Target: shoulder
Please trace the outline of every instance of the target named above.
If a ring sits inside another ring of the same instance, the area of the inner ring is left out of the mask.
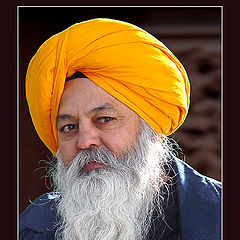
[[[26,236],[29,235],[29,236],[34,233],[37,234],[42,234],[47,231],[48,235],[56,230],[58,219],[57,220],[56,207],[56,202],[55,200],[59,197],[58,193],[51,192],[53,193],[47,193],[39,197],[28,206],[21,214],[19,218],[19,225],[20,239],[36,239],[32,237],[34,236],[28,237]],[[23,235],[27,237],[22,238]],[[49,238],[45,238],[43,239],[47,239]]]
[[[190,204],[189,206],[197,204],[197,205],[206,207],[211,205],[218,209],[220,208],[221,200],[221,192],[222,184],[218,181],[203,175],[199,173],[186,163],[178,159],[174,159],[173,163],[173,167],[176,173],[175,181],[177,182],[178,193],[179,203],[183,205]]]
[[[221,182],[218,181],[209,177],[203,175],[199,173],[194,169],[186,163],[178,159],[174,159],[173,164],[174,169],[177,171],[178,177],[178,181],[180,181],[180,185],[182,185],[186,190],[195,191],[197,194],[199,189],[200,189],[200,193],[205,195],[206,198],[205,194],[209,195],[219,200],[221,199],[221,190],[222,186]]]
[[[199,173],[184,162],[178,159],[174,159],[173,163],[173,167],[176,173],[175,180],[177,185],[178,207],[179,217],[182,234],[182,239],[220,239],[221,229],[221,188],[222,184],[220,182],[213,179],[205,176]]]

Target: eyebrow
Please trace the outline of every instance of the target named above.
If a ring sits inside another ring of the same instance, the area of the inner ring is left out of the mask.
[[[73,119],[74,117],[74,116],[67,114],[58,114],[57,117],[56,122],[57,120],[57,124],[62,120],[69,119]]]
[[[110,110],[116,112],[117,112],[113,105],[109,103],[104,103],[106,104],[101,105],[97,107],[96,107],[88,112],[87,115],[92,115],[92,114],[106,110]],[[76,118],[72,115],[68,114],[58,114],[57,117],[56,122],[57,120],[57,124],[61,121],[67,119],[72,119]]]
[[[88,114],[92,115],[90,114],[92,114],[106,110],[109,110],[116,111],[116,110],[113,105],[109,103],[105,103],[105,104],[99,106],[91,110],[90,110]]]

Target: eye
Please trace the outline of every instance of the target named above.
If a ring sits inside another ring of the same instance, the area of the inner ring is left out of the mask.
[[[107,124],[114,120],[116,120],[112,117],[100,117],[98,118],[94,121],[98,124]]]
[[[76,129],[76,125],[72,124],[68,124],[60,128],[60,132],[66,133],[72,131],[74,129]]]

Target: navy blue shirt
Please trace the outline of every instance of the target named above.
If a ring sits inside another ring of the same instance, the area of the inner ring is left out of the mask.
[[[157,212],[154,212],[152,223],[149,233],[146,239],[151,240],[216,240],[221,239],[221,183],[210,178],[204,176],[200,174],[185,163],[176,158],[172,163],[174,178],[169,193],[164,196],[163,208],[165,217],[164,222]],[[19,226],[20,240],[55,240],[54,236],[60,220],[57,218],[55,200],[59,195],[56,193],[46,193],[35,200],[20,216]]]

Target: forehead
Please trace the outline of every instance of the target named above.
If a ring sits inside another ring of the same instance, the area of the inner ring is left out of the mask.
[[[59,113],[69,111],[69,112],[80,111],[88,112],[94,109],[99,109],[103,108],[107,110],[113,110],[125,111],[126,113],[131,112],[135,114],[132,110],[122,103],[109,94],[87,78],[77,78],[67,82],[64,89],[60,103],[59,108]]]

